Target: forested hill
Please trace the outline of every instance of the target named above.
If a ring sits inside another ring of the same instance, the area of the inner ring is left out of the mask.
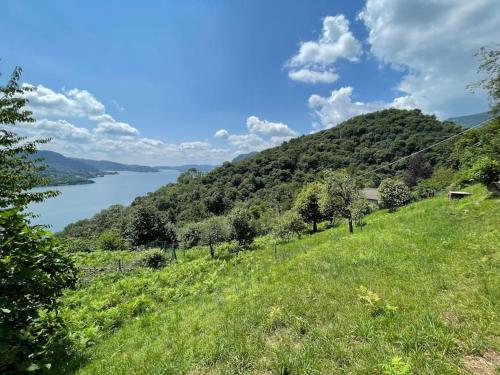
[[[100,161],[87,159],[73,158],[68,157],[56,152],[45,150],[39,150],[37,153],[31,156],[34,159],[42,159],[41,164],[47,165],[47,169],[41,172],[48,181],[48,185],[68,185],[93,183],[92,178],[99,177],[113,172],[120,171],[149,172],[157,172],[158,170],[154,168],[146,166],[124,164],[109,161],[101,160]]]
[[[363,173],[412,153],[460,131],[459,127],[452,123],[438,121],[434,116],[424,115],[418,110],[405,110],[389,109],[354,117],[336,127],[313,134],[299,137],[234,163],[227,162],[208,173],[202,173],[192,170],[184,172],[179,178],[177,183],[164,186],[147,196],[136,198],[132,206],[147,205],[158,210],[170,221],[177,223],[198,221],[208,216],[224,214],[240,202],[246,202],[256,214],[278,205],[285,209],[289,208],[298,190],[306,183],[317,179],[322,170],[346,168],[357,176]],[[99,232],[111,225],[123,227],[132,209],[104,211],[93,220],[85,220],[67,227],[64,234],[73,235]],[[367,174],[361,178],[360,185],[375,186],[386,176],[399,173],[407,167],[402,163],[387,169]],[[429,150],[425,156],[433,166],[450,162],[451,144],[443,143],[440,147]],[[112,218],[106,219],[109,213]]]

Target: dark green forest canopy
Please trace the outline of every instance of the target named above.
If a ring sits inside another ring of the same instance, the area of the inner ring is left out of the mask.
[[[288,209],[298,191],[304,184],[318,179],[324,170],[344,168],[359,178],[359,184],[365,186],[377,186],[383,178],[401,173],[407,165],[403,162],[370,174],[370,171],[460,132],[461,128],[450,122],[439,122],[435,116],[425,115],[419,110],[406,110],[389,109],[354,117],[333,128],[293,139],[277,147],[266,150],[237,162],[227,162],[208,173],[200,173],[190,170],[180,176],[177,183],[169,184],[146,196],[136,198],[131,207],[123,211],[129,211],[140,205],[148,205],[157,209],[170,221],[177,223],[194,222],[209,216],[225,214],[234,206],[245,202],[257,213],[273,207]],[[102,225],[106,210],[98,216],[100,225],[93,219],[82,221],[68,226],[62,234],[67,235],[97,234],[110,225]],[[452,142],[446,142],[424,153],[431,165],[452,165],[451,154]],[[110,213],[113,221],[112,226],[124,226],[123,222],[116,221],[116,212]]]

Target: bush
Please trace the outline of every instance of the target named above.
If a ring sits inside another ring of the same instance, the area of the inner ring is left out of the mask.
[[[145,267],[152,269],[158,269],[162,268],[166,266],[168,262],[163,251],[159,250],[154,250],[146,255],[142,260],[142,265]]]
[[[381,184],[378,190],[379,201],[383,208],[387,208],[390,212],[394,212],[397,208],[406,204],[410,202],[411,198],[410,191],[406,184],[398,180],[392,179],[385,179]]]
[[[98,245],[101,250],[108,251],[124,250],[128,249],[128,243],[116,229],[110,229],[101,233],[98,239]]]
[[[57,314],[57,299],[65,288],[74,286],[76,279],[76,266],[64,253],[61,246],[51,237],[51,233],[40,226],[29,227],[26,218],[15,209],[0,212],[0,370],[2,374],[24,372],[27,368],[34,369],[50,365],[47,361],[52,354],[51,342],[61,333],[62,327],[61,322]]]
[[[75,238],[64,238],[61,240],[61,244],[64,248],[66,252],[70,253],[87,252],[91,252],[95,251],[98,247],[94,238],[89,239],[81,237]]]
[[[496,182],[500,182],[500,162],[497,161],[488,156],[483,156],[478,158],[467,172],[466,171],[467,175],[471,181],[483,183],[484,185],[489,186]]]

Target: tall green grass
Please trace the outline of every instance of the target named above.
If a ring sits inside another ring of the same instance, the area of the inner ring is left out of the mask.
[[[197,249],[161,271],[142,269],[128,274],[112,273],[96,278],[88,285],[65,294],[63,315],[69,326],[76,351],[70,361],[53,366],[61,373],[100,374],[378,374],[389,367],[395,356],[410,365],[412,374],[465,374],[462,362],[464,355],[480,353],[486,349],[500,350],[499,326],[500,277],[499,266],[500,220],[498,199],[490,198],[484,188],[475,186],[470,189],[474,196],[458,201],[450,201],[441,196],[407,206],[392,214],[382,210],[367,216],[365,227],[349,235],[344,224],[278,247],[278,260],[274,255],[273,242],[268,238],[259,238],[254,250],[210,261],[208,251]]]

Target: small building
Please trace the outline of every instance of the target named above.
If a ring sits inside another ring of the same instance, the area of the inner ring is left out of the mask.
[[[448,198],[451,199],[461,199],[468,196],[472,195],[472,193],[467,192],[453,191],[449,191],[448,194]]]
[[[378,204],[378,189],[374,188],[363,188],[361,191],[362,196],[371,203]]]

